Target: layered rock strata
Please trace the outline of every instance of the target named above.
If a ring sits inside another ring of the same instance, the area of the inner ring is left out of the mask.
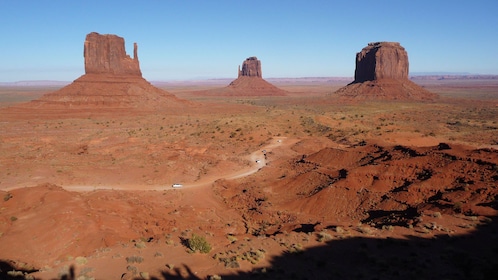
[[[239,67],[238,73],[238,77],[245,76],[262,78],[261,61],[256,58],[258,57],[249,57],[243,62],[241,71],[240,66]]]
[[[408,79],[408,75],[409,65],[407,52],[398,42],[377,42],[375,43],[369,43],[367,47],[363,48],[356,56],[355,83],[384,79]]]
[[[342,99],[367,100],[427,100],[425,101],[436,99],[437,95],[428,91],[409,80],[408,76],[409,70],[409,64],[407,52],[398,42],[375,42],[368,45],[356,54],[356,64],[354,81],[345,87],[341,88],[334,93]]]
[[[132,58],[126,54],[125,47],[125,42],[123,38],[112,34],[103,35],[93,32],[86,36],[86,39],[84,45],[85,74],[104,74],[121,75],[142,76],[139,64],[137,47],[137,43],[134,43],[134,57]]]
[[[146,110],[182,106],[189,103],[187,101],[178,99],[173,95],[152,85],[142,77],[138,56],[137,46],[135,42],[133,58],[126,54],[125,47],[125,42],[123,38],[115,35],[92,32],[86,36],[84,44],[84,54],[85,74],[59,90],[45,95],[25,105],[29,107],[44,109],[81,109],[85,110],[114,108],[121,109],[133,109]]]
[[[285,96],[287,92],[273,85],[262,78],[262,72],[261,61],[257,59],[258,58],[254,56],[246,59],[242,65],[242,70],[239,65],[238,74],[238,78],[230,83],[225,89],[219,91],[219,95],[238,96]]]

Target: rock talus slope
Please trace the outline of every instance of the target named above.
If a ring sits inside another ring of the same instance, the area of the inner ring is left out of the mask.
[[[335,92],[341,99],[352,100],[408,100],[429,101],[437,98],[437,95],[426,90],[408,79],[409,67],[408,55],[405,49],[397,42],[375,42],[368,45],[356,54],[356,61],[355,78],[353,82]]]
[[[285,91],[273,85],[262,78],[261,61],[256,58],[258,57],[249,57],[244,61],[242,65],[242,69],[239,68],[238,74],[238,78],[230,83],[224,92],[228,95],[236,95],[259,96],[272,96],[270,95],[281,96],[286,95]]]
[[[142,77],[138,58],[137,43],[134,44],[134,54],[133,58],[127,55],[125,49],[125,43],[123,38],[115,35],[92,32],[86,36],[84,44],[84,52],[85,74],[60,90],[44,95],[40,99],[18,106],[27,108],[64,110],[71,109],[94,110],[106,109],[123,109],[154,110],[163,108],[180,107],[187,105],[187,101],[180,99],[164,90],[155,87]]]

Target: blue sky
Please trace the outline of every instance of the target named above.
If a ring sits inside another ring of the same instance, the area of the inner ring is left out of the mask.
[[[179,0],[120,1],[14,0],[0,0],[0,51],[2,58],[0,64],[0,82],[31,80],[74,80],[84,73],[83,44],[87,33],[115,34],[125,39],[127,53],[132,55],[134,42],[138,43],[138,53],[143,77],[151,81],[208,78],[236,78],[238,65],[247,57],[256,56],[261,60],[264,78],[277,77],[354,76],[355,54],[370,42],[381,41],[398,41],[408,51],[411,72],[466,72],[480,74],[498,74],[498,0],[414,0],[340,1],[212,0],[197,1]]]

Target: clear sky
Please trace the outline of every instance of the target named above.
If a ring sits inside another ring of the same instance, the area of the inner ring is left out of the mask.
[[[237,68],[247,57],[256,56],[262,60],[263,78],[280,77],[354,76],[355,54],[370,42],[381,41],[397,41],[408,51],[411,72],[466,72],[476,74],[498,74],[498,0],[357,0],[351,1],[237,0],[150,0],[146,1],[76,0],[0,0],[0,83],[27,80],[55,80],[72,81],[84,73],[83,46],[87,33],[115,34],[125,39],[127,52],[132,57],[134,41],[138,43],[138,54],[143,75],[149,81],[209,78],[232,78],[237,76]]]

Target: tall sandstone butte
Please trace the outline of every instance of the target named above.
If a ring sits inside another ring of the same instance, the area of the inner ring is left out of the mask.
[[[363,48],[356,56],[355,82],[360,83],[366,81],[372,81],[386,78],[393,79],[408,79],[409,64],[406,50],[397,42],[377,42],[375,43],[369,43],[367,47]]]
[[[375,42],[369,44],[356,54],[356,60],[355,77],[353,82],[335,92],[341,99],[364,100],[432,100],[438,97],[437,95],[428,91],[409,80],[409,66],[408,55],[405,49],[397,42]]]
[[[86,36],[86,39],[84,45],[85,74],[106,74],[123,75],[142,76],[140,69],[137,51],[137,44],[134,42],[134,55],[133,59],[128,55],[126,54],[124,38],[111,34],[103,35],[93,32]]]
[[[249,57],[243,62],[242,66],[242,70],[240,70],[240,66],[239,65],[238,77],[244,76],[257,77],[262,78],[261,61],[256,58],[258,57]]]
[[[225,88],[217,92],[216,94],[232,96],[282,96],[287,94],[287,92],[273,85],[262,78],[262,72],[261,61],[254,56],[253,56],[246,59],[243,63],[241,69],[239,64],[238,73],[238,78],[233,81]]]
[[[25,105],[31,108],[50,109],[81,109],[85,110],[116,109],[124,109],[153,110],[165,108],[177,108],[191,103],[180,99],[164,90],[155,87],[145,80],[142,76],[139,63],[136,42],[134,46],[134,54],[133,58],[127,55],[125,49],[125,42],[123,38],[112,34],[101,34],[94,32],[87,34],[84,44],[84,52],[85,74],[59,90],[45,95]]]

